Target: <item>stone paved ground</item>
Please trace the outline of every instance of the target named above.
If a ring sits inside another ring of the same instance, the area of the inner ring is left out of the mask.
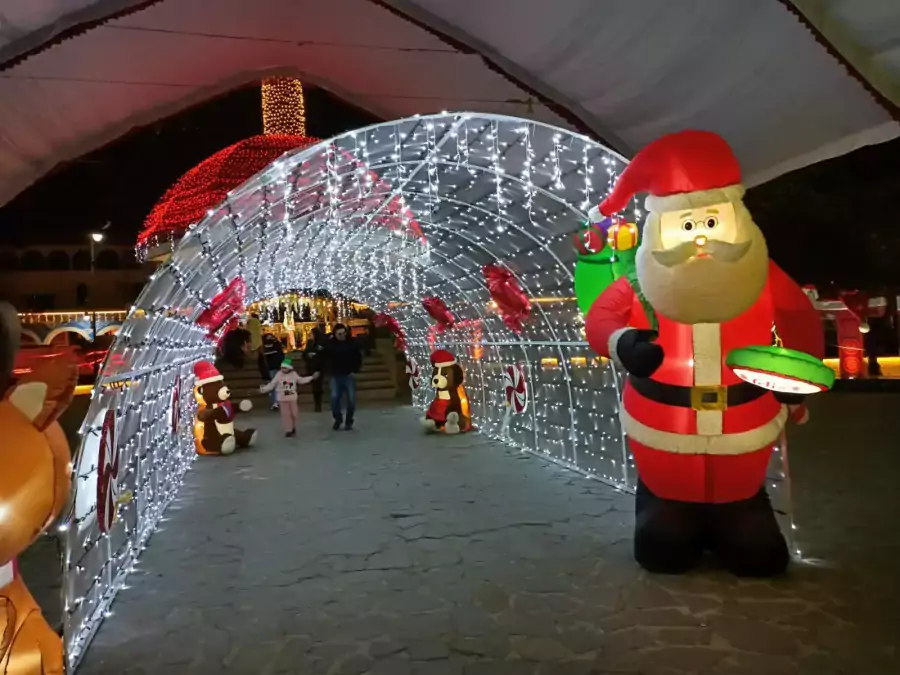
[[[788,580],[744,583],[712,570],[681,578],[651,577],[638,570],[630,557],[631,498],[530,456],[517,453],[475,435],[423,439],[409,409],[363,412],[357,432],[332,434],[325,418],[305,416],[300,438],[287,443],[277,432],[277,419],[267,418],[259,450],[230,458],[197,462],[163,529],[155,537],[83,662],[79,675],[187,674],[560,675],[626,673],[648,675],[900,674],[895,644],[900,635],[898,579],[898,445],[865,445],[874,433],[837,419],[838,397],[820,418],[817,432],[798,435],[792,450],[794,476],[814,477],[798,489],[805,548],[830,559],[828,565],[798,565]],[[893,439],[900,430],[900,420],[888,419]],[[864,413],[866,396],[852,402]]]

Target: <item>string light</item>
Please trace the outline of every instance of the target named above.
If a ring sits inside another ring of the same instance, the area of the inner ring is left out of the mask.
[[[287,77],[277,77],[264,80],[262,84],[262,106],[264,134],[306,136],[305,103],[302,84],[299,79]]]
[[[482,433],[625,490],[634,488],[637,475],[618,420],[622,374],[588,348],[572,286],[576,255],[570,239],[587,215],[581,205],[599,203],[606,193],[604,181],[586,181],[585,174],[605,172],[612,181],[625,160],[590,139],[534,121],[478,114],[444,114],[411,118],[354,131],[281,158],[224,197],[224,202],[186,234],[136,301],[105,362],[86,419],[94,421],[106,410],[115,408],[124,469],[118,493],[132,492],[135,501],[124,505],[108,533],[100,533],[88,509],[73,516],[66,531],[65,638],[71,667],[75,666],[196,456],[190,423],[172,429],[173,406],[181,420],[194,419],[192,364],[212,356],[214,344],[194,322],[223,284],[240,275],[247,283],[247,304],[322,307],[301,289],[329,288],[337,314],[346,312],[344,298],[356,298],[374,311],[391,314],[405,330],[408,355],[423,365],[434,347],[451,351],[464,368],[473,423]],[[487,264],[503,264],[533,304],[520,334],[512,332],[492,304],[481,270]],[[522,367],[529,405],[503,425],[507,408],[503,374],[509,365]],[[442,297],[457,320],[455,327],[438,333],[421,303],[428,295]],[[770,482],[777,509],[789,515],[788,476],[776,451]],[[85,426],[76,489],[89,489],[96,467],[85,450],[98,430],[92,423]],[[414,403],[423,410],[432,402],[433,390],[422,386],[412,393]],[[179,402],[172,402],[176,385],[183,393]]]
[[[183,175],[163,196],[150,212],[139,235],[136,250],[139,259],[145,259],[148,250],[167,243],[171,245],[226,198],[229,193],[285,153],[317,143],[317,139],[306,137],[305,108],[302,83],[298,79],[281,77],[264,80],[262,84],[262,102],[263,134],[236,143],[214,154]]]

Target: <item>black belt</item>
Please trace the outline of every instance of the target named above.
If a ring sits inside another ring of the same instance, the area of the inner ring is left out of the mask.
[[[630,375],[629,380],[633,388],[641,395],[650,400],[660,404],[692,409],[698,411],[720,411],[754,401],[765,394],[766,390],[746,382],[741,382],[730,386],[718,385],[690,387],[663,383],[649,378],[637,378]]]

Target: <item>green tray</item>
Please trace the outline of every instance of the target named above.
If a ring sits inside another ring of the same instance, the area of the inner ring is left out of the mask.
[[[743,380],[769,390],[784,393],[811,394],[829,390],[833,386],[835,379],[834,371],[817,358],[802,352],[778,346],[752,346],[733,350],[726,358],[726,364]]]

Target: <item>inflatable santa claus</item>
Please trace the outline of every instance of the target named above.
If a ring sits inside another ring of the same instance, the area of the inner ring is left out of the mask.
[[[710,550],[728,570],[742,576],[771,576],[785,571],[790,556],[763,485],[770,456],[792,409],[802,417],[802,398],[795,394],[777,394],[740,379],[724,362],[732,350],[752,346],[770,346],[777,335],[784,346],[822,359],[824,348],[821,323],[807,296],[768,256],[766,241],[743,202],[740,166],[725,140],[710,132],[687,131],[660,138],[643,149],[625,169],[609,196],[590,214],[595,221],[622,211],[637,193],[649,193],[644,206],[648,212],[636,258],[636,273],[618,279],[593,302],[586,319],[587,339],[595,351],[611,359],[629,374],[619,415],[638,469],[634,556],[650,572],[683,573],[697,566],[705,550]]]

